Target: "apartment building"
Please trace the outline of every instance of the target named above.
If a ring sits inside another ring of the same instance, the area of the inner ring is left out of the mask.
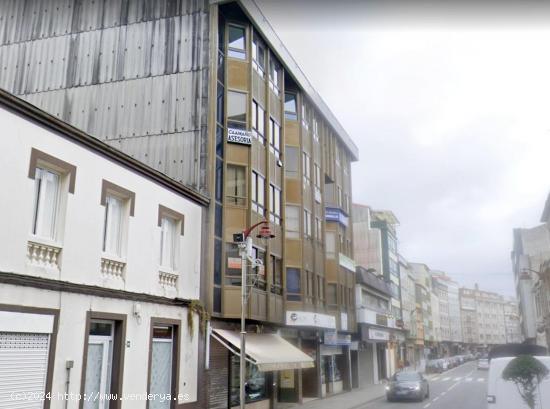
[[[0,4],[0,14],[14,17],[0,21],[3,37],[0,44],[0,58],[3,68],[0,87],[22,98],[171,178],[175,182],[211,199],[202,221],[201,248],[195,252],[202,255],[201,302],[212,317],[210,336],[205,340],[207,372],[200,390],[207,400],[202,407],[226,407],[238,404],[238,347],[233,344],[237,319],[240,314],[241,266],[233,235],[262,220],[268,220],[275,237],[267,243],[255,238],[252,249],[256,267],[247,269],[249,296],[246,314],[249,324],[249,343],[263,343],[253,333],[268,335],[288,351],[299,348],[311,357],[314,367],[308,362],[291,362],[277,370],[259,371],[261,356],[246,371],[259,389],[247,395],[247,401],[263,408],[273,400],[301,401],[303,397],[317,397],[351,388],[350,361],[351,334],[355,329],[354,297],[355,275],[351,213],[351,162],[358,159],[357,147],[300,70],[255,3],[251,0],[233,1],[180,0],[52,1],[27,0]]]
[[[171,395],[175,399],[172,407],[203,408],[198,390],[202,378],[200,330],[201,313],[195,307],[200,294],[201,268],[200,250],[202,219],[208,199],[121,152],[0,89],[0,125],[4,133],[0,141],[0,183],[8,194],[3,198],[0,219],[8,234],[3,234],[0,249],[0,407],[74,409],[83,407],[77,396],[88,396],[87,405],[100,409],[115,407],[123,409],[147,408],[146,394]],[[167,401],[156,399],[148,404],[167,408]],[[53,398],[41,400],[46,392]]]
[[[439,303],[440,327],[440,333],[443,353],[449,355],[458,353],[459,344],[462,340],[461,322],[459,296],[459,285],[455,282],[447,275],[441,271],[431,270],[433,292],[438,296]]]
[[[505,328],[506,336],[505,334],[506,343],[522,343],[523,341],[519,319],[519,311],[518,302],[514,299],[505,299],[503,306]]]
[[[537,315],[537,333],[546,338],[546,345],[550,351],[550,256],[546,252],[542,265],[540,265],[534,286],[535,294],[535,311]],[[547,198],[541,219],[541,222],[548,226],[550,223],[550,193]],[[536,275],[531,272],[531,275]]]
[[[543,310],[545,297],[548,293],[548,289],[545,290],[544,281],[539,273],[544,270],[544,261],[550,258],[550,231],[547,223],[531,228],[517,228],[513,230],[513,249],[511,253],[512,266],[519,311],[519,321],[523,339],[527,342],[543,346],[547,346],[547,335],[544,330]]]
[[[424,355],[424,340],[423,331],[418,331],[422,324],[422,315],[417,308],[415,278],[407,260],[403,256],[399,255],[400,271],[401,293],[404,329],[406,331],[405,356],[405,360],[411,365],[415,367],[419,366],[420,361]]]

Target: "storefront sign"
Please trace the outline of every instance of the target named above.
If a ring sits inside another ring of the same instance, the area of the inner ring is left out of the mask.
[[[324,344],[327,345],[335,346],[342,345],[351,345],[351,335],[337,333],[337,331],[325,331],[324,334]]]
[[[389,332],[373,328],[369,328],[368,332],[368,336],[370,340],[374,340],[389,341],[390,337],[390,333]]]
[[[228,128],[227,135],[227,143],[233,143],[247,145],[252,145],[252,136],[251,132],[246,130],[233,128]]]
[[[280,387],[282,388],[289,389],[293,389],[295,386],[294,370],[282,370],[284,371],[280,371]]]
[[[286,311],[286,325],[294,326],[316,327],[321,328],[336,329],[336,321],[334,316],[330,315],[301,311]]]
[[[348,227],[349,221],[349,219],[342,210],[338,208],[326,207],[325,210],[325,220],[331,222],[337,222],[341,224],[346,227]]]

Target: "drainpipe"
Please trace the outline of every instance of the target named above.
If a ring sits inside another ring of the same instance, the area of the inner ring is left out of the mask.
[[[65,409],[69,408],[68,407],[69,399],[70,374],[71,368],[73,368],[74,364],[74,360],[67,360],[66,363],[66,373],[65,394],[65,403],[64,405]]]

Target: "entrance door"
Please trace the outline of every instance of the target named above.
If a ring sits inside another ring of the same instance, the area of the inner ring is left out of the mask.
[[[114,322],[110,321],[92,321],[90,325],[90,332],[88,344],[85,385],[85,392],[84,409],[107,409],[111,400],[108,396],[110,392],[113,354],[114,326]]]
[[[154,326],[153,333],[151,359],[150,388],[150,393],[159,397],[149,402],[149,409],[169,409],[173,398],[169,400],[168,396],[172,394],[173,371],[174,365],[173,358],[174,336],[174,328],[171,326]]]

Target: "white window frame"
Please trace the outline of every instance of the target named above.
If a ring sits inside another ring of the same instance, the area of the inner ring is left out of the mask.
[[[251,182],[251,192],[252,210],[261,215],[265,215],[265,195],[266,197],[265,186],[266,180],[264,176],[259,173],[255,171],[252,171]]]
[[[279,160],[281,153],[281,126],[270,116],[269,125],[269,130],[270,150],[275,156]]]
[[[160,216],[160,231],[159,254],[159,270],[175,274],[179,269],[181,253],[181,241],[180,234],[182,221],[168,215],[164,214]],[[164,246],[169,233],[172,238],[172,242],[169,249]],[[167,256],[167,260],[164,260],[166,250],[170,250],[170,254]]]
[[[33,212],[31,230],[31,235],[36,238],[54,243],[59,241],[58,233],[59,229],[60,210],[63,192],[63,175],[45,166],[37,166],[35,171],[34,184],[34,191]],[[39,226],[42,225],[45,209],[46,191],[44,188],[45,179],[49,177],[53,177],[57,178],[55,184],[51,220],[49,228],[50,232],[46,234]]]
[[[281,189],[270,183],[270,221],[276,224],[281,225],[281,214],[282,198],[282,194]]]

